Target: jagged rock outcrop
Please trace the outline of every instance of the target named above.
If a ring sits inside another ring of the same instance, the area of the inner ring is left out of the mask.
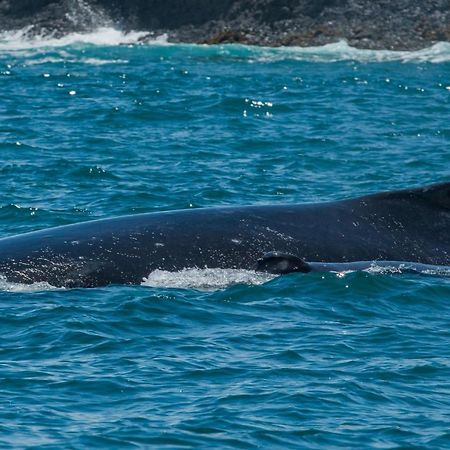
[[[437,41],[450,41],[450,0],[313,0],[223,0],[219,1],[203,0],[0,0],[0,29],[4,30],[33,25],[32,33],[52,33],[61,34],[73,31],[85,31],[103,25],[112,25],[127,30],[146,30],[155,34],[167,33],[171,41],[211,43],[240,42],[259,45],[320,45],[345,38],[353,46],[369,48],[414,49],[428,46]]]

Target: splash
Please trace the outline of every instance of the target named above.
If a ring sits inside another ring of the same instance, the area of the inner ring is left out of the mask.
[[[430,47],[415,51],[401,51],[360,49],[352,47],[344,40],[334,43],[321,46],[305,47],[262,47],[237,44],[214,45],[194,44],[170,44],[168,34],[157,36],[150,32],[144,31],[135,31],[125,32],[117,29],[103,21],[105,24],[90,31],[70,33],[61,37],[45,34],[33,35],[31,25],[20,30],[0,33],[0,52],[11,52],[27,50],[44,51],[48,49],[75,46],[121,46],[125,45],[164,46],[170,45],[176,50],[200,56],[204,56],[246,59],[250,62],[258,62],[299,61],[323,63],[332,63],[346,61],[352,61],[366,63],[399,62],[404,63],[445,63],[450,62],[450,42],[439,42]]]
[[[450,61],[450,42],[439,42],[430,47],[414,51],[382,50],[374,50],[351,47],[344,39],[336,43],[313,47],[258,47],[233,44],[218,46],[221,56],[237,56],[251,60],[261,62],[294,61],[299,61],[323,63],[331,63],[345,61],[353,61],[365,63],[400,62],[403,63],[422,63],[426,62],[435,63],[444,63]]]
[[[23,293],[44,291],[55,290],[60,290],[65,288],[59,288],[52,285],[46,282],[37,282],[30,284],[9,282],[4,275],[0,275],[0,291],[9,292]]]
[[[366,63],[388,62],[417,63],[429,62],[434,63],[444,63],[450,61],[450,43],[446,42],[437,43],[430,47],[415,51],[404,51],[382,50],[360,49],[352,47],[344,40],[338,42],[321,46],[305,47],[287,47],[275,48],[265,47],[261,48],[253,47],[247,47],[249,53],[248,56],[254,58],[259,61],[272,62],[288,60],[293,60],[322,63],[327,62],[356,61]]]
[[[406,263],[401,263],[397,265],[388,265],[390,264],[385,265],[375,262],[369,267],[363,271],[373,274],[409,274],[413,273],[418,274],[445,277],[450,277],[450,266],[439,266],[422,264]]]
[[[443,266],[414,263],[401,262],[397,263],[391,262],[387,263],[382,261],[375,261],[365,268],[356,268],[339,271],[332,270],[330,272],[335,274],[339,278],[344,277],[349,274],[363,272],[375,275],[403,275],[407,274],[426,275],[442,277],[450,277],[450,266]]]
[[[102,26],[105,27],[111,26],[112,23],[105,11],[98,7],[94,9],[90,4],[83,0],[71,0],[68,4],[68,10],[65,15],[66,19],[76,27],[85,31],[94,30]]]
[[[216,290],[223,289],[236,284],[259,285],[267,282],[276,277],[274,275],[245,270],[231,269],[196,269],[192,268],[174,272],[156,270],[150,273],[148,277],[143,279],[142,286],[172,288],[207,290]]]
[[[90,32],[77,32],[68,34],[62,37],[55,37],[51,35],[34,35],[30,36],[30,26],[21,30],[0,33],[0,51],[40,50],[78,45],[110,46],[127,45],[139,43],[143,38],[148,36],[148,32],[130,32],[126,33],[111,27],[102,27]],[[156,44],[163,45],[167,43],[167,36],[164,35],[153,38],[150,42]]]

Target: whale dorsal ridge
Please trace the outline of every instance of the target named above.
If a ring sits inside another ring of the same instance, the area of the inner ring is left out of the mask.
[[[367,196],[362,198],[362,200],[392,200],[417,201],[426,203],[444,209],[450,209],[450,182],[444,182],[426,186],[421,188],[409,189],[395,191],[391,191]]]

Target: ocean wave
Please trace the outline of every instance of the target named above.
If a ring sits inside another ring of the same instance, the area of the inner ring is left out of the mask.
[[[121,45],[130,45],[139,43],[144,37],[148,37],[149,33],[140,31],[123,32],[112,27],[102,27],[90,32],[84,32],[70,33],[62,37],[55,37],[52,35],[30,35],[31,27],[27,27],[19,30],[4,32],[0,33],[0,51],[40,50],[50,48],[66,47],[76,45],[114,46]],[[156,44],[163,45],[167,43],[167,35],[161,35],[148,40],[148,44]]]
[[[430,47],[415,51],[404,51],[382,50],[360,49],[352,47],[345,41],[343,40],[339,42],[318,47],[286,47],[274,49],[262,49],[262,57],[270,61],[281,59],[287,59],[322,62],[354,61],[365,62],[401,62],[405,63],[410,62],[421,63],[425,62],[438,63],[450,62],[450,43],[446,42],[437,43]]]
[[[248,270],[230,269],[205,269],[191,268],[175,272],[156,270],[150,273],[148,277],[143,280],[141,286],[156,288],[185,289],[203,291],[213,291],[222,290],[235,285],[262,285],[274,279],[276,275]],[[398,266],[385,266],[374,264],[369,268],[361,271],[355,270],[349,270],[338,272],[319,273],[305,276],[313,283],[317,282],[317,276],[321,279],[348,278],[358,277],[359,272],[377,276],[382,275],[400,275],[409,273],[407,264]],[[0,275],[0,291],[25,293],[65,289],[56,287],[46,282],[37,282],[30,284],[9,282],[4,275]],[[425,275],[437,276],[446,278],[450,276],[450,268],[436,267],[436,269],[427,269],[417,273]],[[305,275],[301,275],[303,281]]]
[[[377,50],[353,48],[344,40],[334,43],[321,46],[305,47],[262,47],[237,44],[212,45],[196,44],[170,44],[167,35],[155,36],[145,31],[137,31],[125,32],[106,26],[90,32],[70,33],[62,37],[55,37],[51,35],[32,35],[32,26],[19,30],[0,33],[0,52],[35,51],[45,51],[46,49],[87,45],[104,47],[129,45],[160,46],[170,46],[190,53],[207,56],[238,57],[252,61],[271,62],[290,60],[313,62],[328,62],[355,61],[367,63],[386,62],[421,63],[443,63],[450,62],[450,42],[439,42],[430,47],[414,51]]]
[[[254,285],[261,285],[277,277],[275,275],[266,273],[247,270],[210,268],[206,269],[191,268],[175,272],[156,270],[150,273],[148,277],[144,279],[141,285],[150,287],[165,288],[192,289],[210,291],[223,289],[237,284]],[[373,263],[368,269],[359,270],[353,270],[333,271],[326,273],[320,273],[305,275],[311,277],[320,276],[321,278],[330,277],[342,278],[363,272],[373,275],[399,275],[412,273],[426,275],[445,277],[450,277],[450,267],[425,265],[421,268],[411,271],[412,264],[406,263],[401,263],[396,265],[382,264]]]
[[[382,274],[403,274],[414,273],[426,275],[445,277],[450,277],[450,266],[425,265],[416,265],[412,263],[401,263],[397,265],[385,265],[375,262],[369,267],[363,271],[376,275]]]
[[[104,65],[109,65],[128,64],[130,60],[122,59],[112,59],[90,58],[84,58],[78,59],[75,57],[68,55],[59,55],[59,57],[46,57],[34,59],[30,59],[24,63],[24,66],[30,66],[52,64],[75,63],[81,63],[89,65],[97,66]]]

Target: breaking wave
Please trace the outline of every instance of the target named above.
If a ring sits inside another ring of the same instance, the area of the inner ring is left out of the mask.
[[[430,47],[414,51],[372,50],[351,47],[345,40],[321,46],[311,47],[262,47],[237,44],[212,45],[186,44],[170,44],[172,46],[188,53],[206,56],[216,56],[247,59],[251,61],[270,62],[288,60],[315,62],[357,61],[366,63],[389,62],[416,63],[443,63],[450,62],[450,43],[446,42],[437,43]],[[31,26],[20,30],[4,32],[0,33],[0,52],[13,52],[27,50],[36,50],[41,51],[46,49],[76,46],[111,46],[128,45],[165,46],[169,45],[169,37],[165,34],[160,36],[144,31],[123,32],[110,26],[102,26],[94,31],[70,33],[62,37],[57,37],[50,35],[32,35]]]
[[[19,30],[0,33],[0,51],[41,50],[47,48],[51,48],[66,47],[76,45],[113,46],[122,45],[130,45],[139,43],[145,37],[150,33],[140,31],[130,32],[126,33],[111,27],[102,27],[90,32],[82,32],[70,33],[62,37],[55,37],[51,35],[30,35],[31,26],[26,28]],[[163,44],[167,43],[167,36],[163,35],[154,37],[151,42],[158,44]]]

